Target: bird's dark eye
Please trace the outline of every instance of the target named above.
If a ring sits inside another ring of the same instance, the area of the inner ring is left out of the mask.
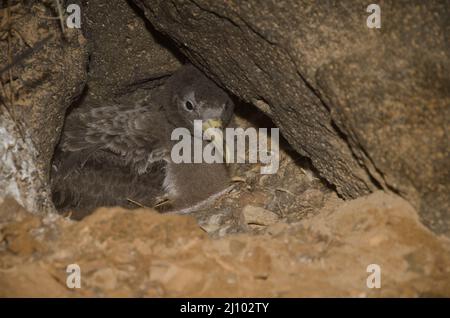
[[[185,103],[185,107],[188,111],[192,111],[194,108],[193,104],[191,103],[193,102],[187,101]]]

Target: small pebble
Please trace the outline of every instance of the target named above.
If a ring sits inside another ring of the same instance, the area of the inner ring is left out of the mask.
[[[248,225],[258,225],[267,226],[276,223],[279,219],[278,215],[272,212],[261,207],[254,206],[250,205],[246,205],[242,210],[240,220],[243,224]]]

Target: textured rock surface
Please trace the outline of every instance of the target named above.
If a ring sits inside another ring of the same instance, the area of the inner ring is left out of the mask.
[[[127,2],[122,0],[96,0],[81,4],[84,22],[83,31],[87,38],[90,56],[88,79],[88,88],[84,102],[89,103],[93,102],[103,104],[124,94],[131,92],[145,84],[152,85],[165,76],[169,75],[181,65],[178,59],[168,49],[161,45],[163,38],[159,37],[154,32]]]
[[[22,133],[17,126],[15,121],[6,113],[0,113],[0,203],[7,196],[11,196],[28,209],[32,211],[44,211],[51,207],[45,176],[43,172],[37,167],[37,152],[35,146],[30,138],[21,138]]]
[[[32,47],[36,47],[41,40],[51,36],[41,47],[17,63],[9,70],[1,74],[0,135],[1,140],[0,151],[1,164],[0,173],[0,198],[9,195],[13,196],[26,207],[35,212],[44,210],[51,206],[47,196],[46,182],[54,147],[58,139],[66,109],[81,92],[86,78],[87,52],[85,45],[86,41],[79,30],[67,29],[63,35],[58,20],[46,19],[39,16],[55,16],[55,8],[46,1],[29,5],[17,4],[2,8],[0,14],[3,18],[0,30],[1,35],[0,44],[0,65],[5,66]]]
[[[450,296],[450,245],[447,238],[437,236],[422,225],[410,204],[397,197],[378,192],[369,196],[344,203],[332,211],[320,213],[312,218],[294,224],[276,223],[259,235],[230,235],[221,239],[212,239],[201,230],[193,218],[185,216],[161,215],[148,210],[127,211],[120,209],[102,209],[80,222],[75,223],[54,215],[43,218],[31,215],[10,201],[0,207],[0,296],[57,296],[84,297],[88,296],[191,297],[239,297],[349,296],[353,297]],[[71,290],[66,287],[67,265],[76,263],[81,268],[81,288]],[[369,274],[366,270],[369,264],[379,264],[381,269],[381,289],[368,289],[366,283]]]
[[[450,233],[450,218],[448,197],[450,179],[448,130],[450,118],[450,74],[449,51],[450,17],[448,4],[444,1],[386,1],[382,3],[382,29],[369,29],[366,25],[367,15],[365,1],[339,2],[293,1],[252,1],[238,2],[207,0],[168,1],[164,0],[134,0],[156,28],[171,37],[185,54],[235,94],[252,103],[271,116],[297,151],[311,158],[315,166],[327,180],[334,184],[342,197],[351,198],[381,188],[398,192],[420,209],[422,219],[436,231]]]
[[[279,218],[276,214],[270,211],[260,207],[250,205],[246,205],[242,210],[241,215],[241,222],[245,225],[255,225],[259,226],[261,225],[265,226],[273,224],[277,222]]]

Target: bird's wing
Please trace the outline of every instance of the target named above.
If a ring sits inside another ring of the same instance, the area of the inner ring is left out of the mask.
[[[76,167],[82,165],[93,156],[105,156],[105,151],[114,154],[118,161],[125,165],[130,165],[136,169],[139,174],[145,173],[153,162],[163,160],[166,153],[163,137],[164,132],[156,129],[154,123],[162,120],[160,112],[149,112],[148,108],[141,107],[131,108],[120,105],[115,106],[101,107],[86,109],[68,116],[60,145],[62,152],[72,159],[69,166]]]

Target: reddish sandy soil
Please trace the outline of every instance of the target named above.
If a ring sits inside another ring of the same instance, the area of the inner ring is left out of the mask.
[[[266,296],[270,297],[325,296],[377,297],[382,296],[450,296],[450,245],[447,239],[433,234],[418,221],[417,214],[408,203],[397,197],[379,192],[366,197],[343,203],[333,203],[331,208],[298,222],[288,223],[282,220],[267,226],[260,226],[258,233],[246,232],[213,238],[206,233],[192,216],[163,215],[144,209],[129,211],[118,208],[100,209],[81,222],[74,222],[55,215],[40,217],[29,214],[11,200],[6,200],[0,208],[0,296],[134,296],[155,297],[178,296],[200,297],[219,296]],[[74,262],[81,267],[81,289],[66,288],[66,267]],[[369,289],[365,283],[369,275],[366,271],[368,264],[379,264],[381,269],[381,289]]]

